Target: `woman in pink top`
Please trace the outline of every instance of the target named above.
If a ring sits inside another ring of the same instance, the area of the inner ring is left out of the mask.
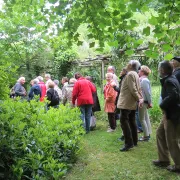
[[[108,117],[110,128],[106,131],[109,132],[113,132],[116,128],[115,112],[115,107],[116,109],[115,102],[117,94],[117,93],[111,85],[111,84],[113,81],[113,74],[111,73],[107,73],[106,76],[107,84],[105,85],[104,92],[105,106],[104,111],[108,113]]]

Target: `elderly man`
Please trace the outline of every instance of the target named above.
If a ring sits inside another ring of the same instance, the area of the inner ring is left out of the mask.
[[[128,64],[126,69],[128,73],[127,74],[123,80],[121,85],[121,89],[117,104],[117,108],[121,109],[120,110],[120,120],[125,140],[125,144],[123,148],[120,149],[120,151],[127,151],[135,146],[137,146],[138,139],[137,130],[135,119],[135,113],[137,106],[137,102],[139,102],[139,106],[141,106],[143,102],[142,94],[140,88],[140,84],[139,77],[137,73],[139,68],[140,68],[140,64],[139,61],[135,60],[131,60]]]
[[[173,75],[177,77],[175,78],[177,78],[179,83],[180,83],[180,56],[176,57],[175,56],[172,60],[173,70]]]
[[[17,97],[18,96],[24,98],[26,97],[26,91],[24,87],[23,86],[25,82],[25,77],[20,77],[14,87],[15,96]]]
[[[46,87],[46,90],[48,90],[48,83],[52,81],[51,79],[51,75],[49,74],[45,74],[46,85],[45,83]]]
[[[116,84],[117,87],[119,87],[118,78],[115,73],[115,67],[113,66],[109,66],[107,69],[107,73],[112,73],[113,75],[113,79]]]
[[[34,79],[32,82],[32,86],[29,92],[28,97],[28,101],[32,100],[34,97],[34,95],[39,96],[39,100],[41,96],[41,89],[38,83],[39,83],[39,80],[38,79]]]
[[[76,73],[75,76],[75,77],[77,80],[77,81],[74,86],[72,94],[72,102],[74,106],[75,104],[76,98],[77,100],[77,106],[81,107],[80,108],[82,121],[84,122],[84,127],[86,131],[86,133],[89,133],[90,129],[90,121],[92,110],[93,100],[92,93],[95,93],[96,91],[95,87],[92,84],[92,83],[83,77],[82,76],[80,73]]]
[[[162,120],[157,130],[156,135],[157,140],[158,156],[158,160],[153,161],[153,165],[160,167],[167,167],[167,171],[168,170],[172,172],[179,172],[180,174],[180,86],[178,81],[174,75],[172,75],[173,71],[171,64],[167,61],[162,61],[159,66],[159,73],[161,78],[160,80],[162,87],[161,93],[162,101],[160,104],[160,108],[162,109],[163,115]],[[170,163],[170,159],[169,154],[173,160],[175,165],[169,167]]]
[[[58,95],[61,102],[62,99],[62,91],[59,87],[58,84],[59,86],[59,81],[58,80],[54,80],[54,84],[55,84],[54,88],[58,93]]]

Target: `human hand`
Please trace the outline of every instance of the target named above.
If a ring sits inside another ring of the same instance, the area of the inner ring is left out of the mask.
[[[138,106],[140,107],[138,108],[142,108],[144,101],[144,99],[140,99],[139,102]]]
[[[147,109],[152,108],[152,104],[148,104]]]
[[[117,86],[116,85],[116,84],[113,80],[113,83],[112,81],[110,85],[113,87]]]

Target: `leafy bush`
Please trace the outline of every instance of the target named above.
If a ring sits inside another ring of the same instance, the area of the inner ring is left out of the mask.
[[[84,134],[84,131],[81,125],[80,114],[79,110],[77,108],[71,109],[70,107],[61,105],[59,109],[50,109],[49,111],[45,112],[44,104],[36,101],[27,102],[15,101],[10,99],[0,103],[0,120],[1,118],[0,127],[0,163],[1,179],[57,179],[63,176],[74,161],[79,148],[79,142],[82,134]]]

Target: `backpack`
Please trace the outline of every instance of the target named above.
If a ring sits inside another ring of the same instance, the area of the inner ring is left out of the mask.
[[[13,86],[10,90],[10,95],[9,93],[10,97],[10,98],[14,98],[15,96],[15,86]]]
[[[51,104],[54,105],[58,105],[60,100],[58,93],[55,89],[51,100]]]

